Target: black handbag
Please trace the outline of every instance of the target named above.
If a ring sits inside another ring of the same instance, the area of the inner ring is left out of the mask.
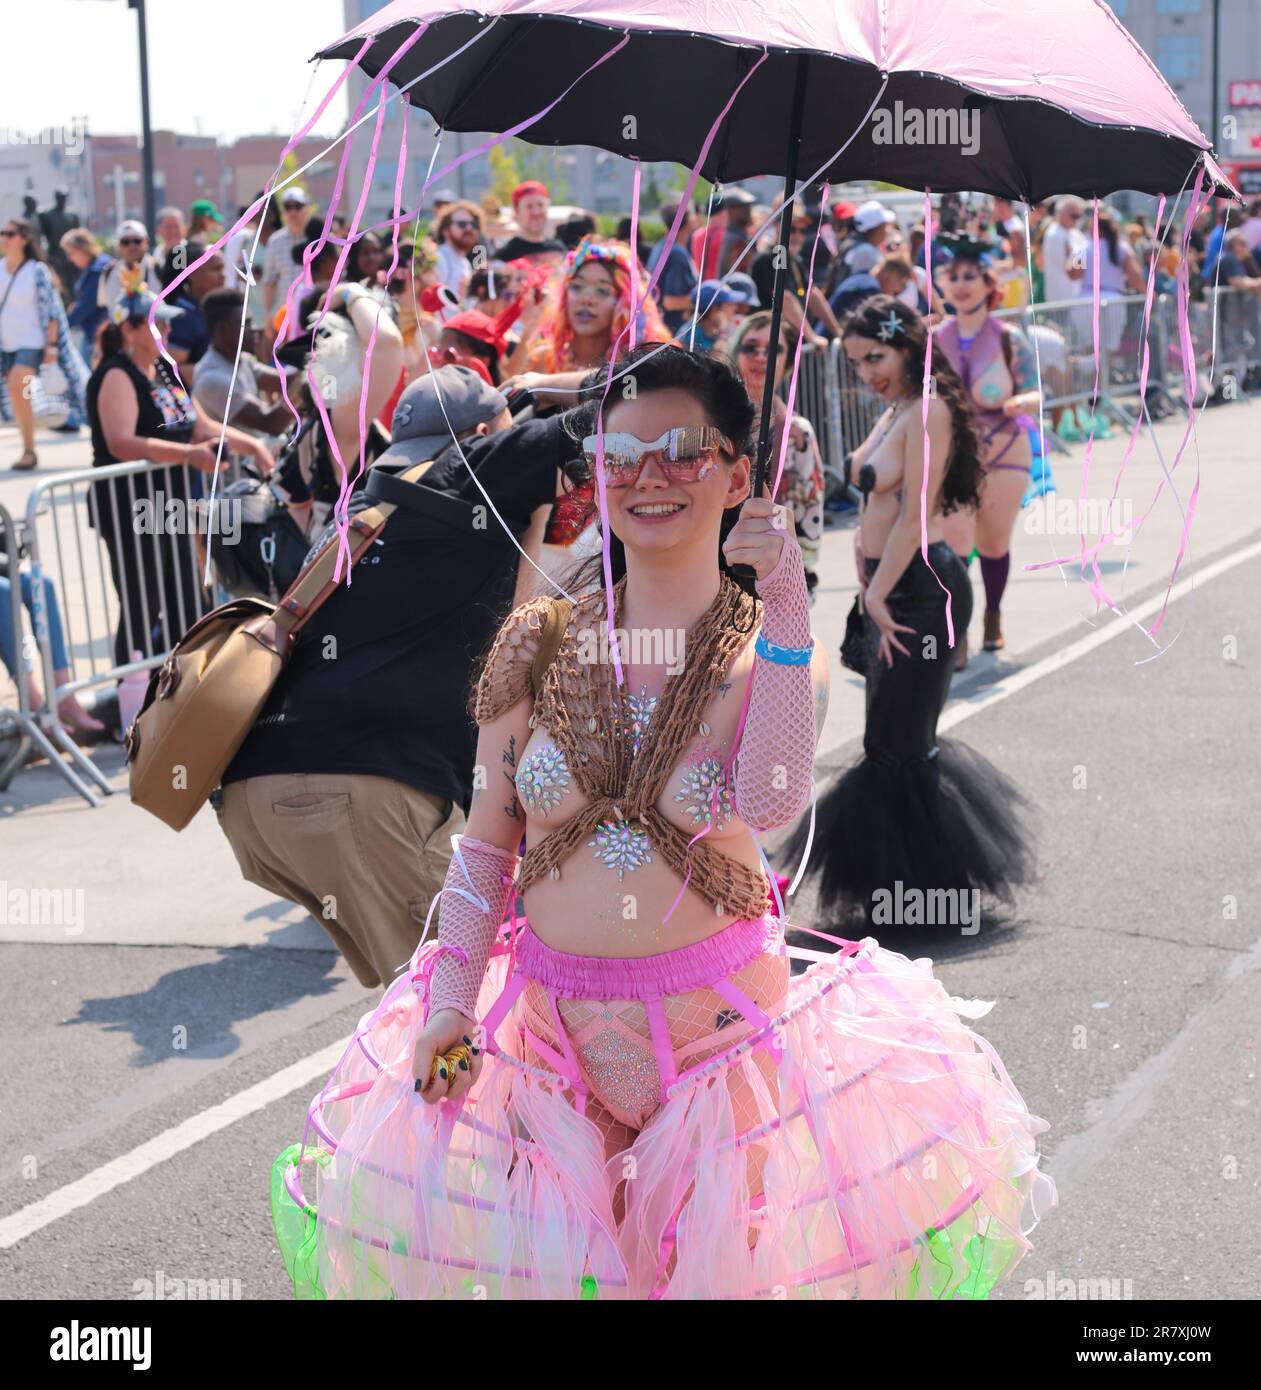
[[[222,534],[213,530],[209,537],[212,561],[219,581],[234,598],[263,597],[275,603],[292,586],[303,566],[310,543],[271,483],[258,476],[245,476],[223,490],[222,497],[233,510],[240,508],[240,534],[235,543],[229,543]]]
[[[865,620],[862,609],[860,596],[856,596],[846,620],[845,632],[840,648],[840,659],[843,666],[863,676],[867,674],[869,651]]]

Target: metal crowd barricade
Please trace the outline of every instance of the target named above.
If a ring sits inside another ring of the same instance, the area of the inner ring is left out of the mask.
[[[24,635],[25,617],[21,583],[19,542],[14,520],[6,508],[0,505],[0,536],[6,561],[5,573],[9,581],[9,591],[0,597],[8,614],[12,643],[13,681],[16,687],[16,708],[0,705],[0,740],[13,745],[0,754],[0,790],[6,789],[15,772],[23,763],[33,743],[51,757],[55,752],[34,720],[29,704],[25,665],[32,656],[29,639]]]
[[[51,758],[74,788],[93,805],[102,804],[92,784],[107,794],[112,790],[102,771],[74,742],[58,719],[58,700],[160,665],[181,635],[217,601],[203,585],[204,557],[192,508],[192,478],[188,466],[137,461],[61,474],[35,485],[28,500],[26,515],[32,589],[32,624],[44,674],[45,702],[37,721],[69,759]],[[43,585],[52,580],[62,614],[71,679],[56,688]],[[114,651],[116,631],[126,643],[124,661]],[[136,508],[148,498],[151,509],[148,518]],[[172,515],[167,504],[176,498],[183,506]],[[157,530],[145,529],[149,518]]]
[[[837,340],[825,348],[803,347],[795,408],[814,424],[828,476],[843,487],[846,459],[871,431],[883,408],[881,401],[863,387]],[[1033,304],[1023,309],[995,311],[995,317],[1017,323],[1037,346],[1045,411],[1095,401],[1095,363],[1091,296],[1075,300]],[[1261,371],[1261,296],[1225,287],[1216,292],[1217,315],[1214,320],[1214,291],[1207,288],[1203,301],[1189,305],[1189,324],[1194,355],[1195,404],[1202,403],[1210,363],[1214,361],[1214,322],[1216,326],[1215,382],[1220,384],[1227,371],[1237,376],[1240,389],[1249,372]],[[1109,413],[1129,429],[1139,410],[1145,294],[1100,296],[1098,409]],[[1171,295],[1154,296],[1148,331],[1149,359],[1147,390],[1178,410],[1187,411],[1176,298]],[[1064,453],[1068,449],[1047,423],[1047,443]]]
[[[1249,373],[1261,367],[1261,295],[1227,286],[1206,287],[1205,298],[1208,313],[1216,328],[1216,341],[1209,346],[1216,349],[1211,358],[1215,384],[1224,384],[1228,376],[1234,378],[1235,391],[1242,394],[1243,384]]]
[[[840,343],[832,341],[820,348],[810,344],[803,345],[793,411],[807,418],[813,427],[820,450],[825,472],[843,486],[843,465],[845,450],[841,417],[837,362],[840,355]]]

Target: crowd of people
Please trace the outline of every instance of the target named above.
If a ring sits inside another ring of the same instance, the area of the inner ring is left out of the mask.
[[[579,211],[555,219],[546,185],[530,179],[513,190],[511,210],[441,192],[418,224],[403,229],[398,251],[372,231],[352,238],[343,213],[326,220],[300,185],[290,185],[221,245],[226,218],[209,200],[160,210],[153,233],[133,218],[117,227],[110,251],[63,205],[6,222],[0,264],[0,412],[17,422],[23,448],[13,468],[33,470],[40,401],[59,390],[63,433],[90,428],[97,465],[154,456],[154,437],[182,445],[178,460],[198,473],[212,472],[221,422],[233,427],[227,450],[268,482],[287,511],[291,552],[314,539],[343,495],[343,467],[360,474],[387,448],[392,413],[407,385],[442,364],[463,364],[510,397],[524,390],[546,411],[574,403],[573,376],[604,364],[632,321],[638,343],[670,342],[730,363],[760,410],[769,354],[779,217],[740,186],[724,187],[702,207],[665,202],[643,221],[633,250],[629,217],[605,237],[596,216]],[[1069,354],[1089,346],[1089,312],[1071,306],[1093,294],[1093,240],[1084,202],[1070,194],[1018,212],[1011,202],[946,194],[934,211],[931,277],[924,268],[924,226],[875,199],[793,205],[783,271],[771,441],[777,500],[791,507],[812,598],[817,585],[826,485],[816,429],[798,408],[787,420],[783,384],[799,342],[818,347],[843,337],[843,319],[883,295],[934,323],[952,368],[968,386],[990,481],[976,509],[960,508],[944,521],[945,537],[965,566],[978,558],[985,591],[983,646],[1000,649],[1009,543],[1037,450],[1035,358],[1054,398],[1066,379]],[[1227,339],[1251,344],[1261,286],[1261,200],[1246,210],[1204,211],[1186,240],[1192,298],[1215,281],[1240,292],[1221,312]],[[173,615],[168,579],[197,570],[192,539],[177,538],[167,559],[123,581],[117,651],[150,656],[165,648],[196,608],[188,595]],[[1141,293],[1154,255],[1157,291],[1174,290],[1182,238],[1138,215],[1127,222],[1106,206],[1099,211],[1100,298]],[[539,562],[550,574],[563,558],[591,553],[594,519],[571,502],[550,519]],[[160,316],[162,350],[150,351],[138,317],[179,276]],[[997,311],[1050,306],[1026,332]],[[122,500],[97,488],[92,522],[105,538],[117,529],[95,511]],[[1073,438],[1077,411],[1052,403],[1051,426]],[[373,426],[360,448],[358,416],[372,342],[365,415]],[[164,486],[195,499],[208,487],[195,477]],[[1104,313],[1102,337],[1114,349],[1123,319]],[[321,401],[310,390],[308,359],[320,362]],[[133,386],[121,424],[116,399],[124,376]],[[341,282],[331,306],[322,292],[336,271]],[[857,482],[858,441],[850,441],[850,477]],[[72,722],[93,734],[94,720],[76,713]],[[1158,391],[1148,401],[1154,415],[1164,410]],[[969,660],[966,630],[955,660]],[[669,245],[663,232],[678,219],[678,235]]]
[[[28,220],[5,226],[3,371],[22,400],[24,375],[72,352],[73,395],[100,465],[146,459],[165,466],[164,487],[197,496],[222,436],[297,539],[291,571],[267,575],[273,596],[337,541],[350,516],[390,501],[389,522],[309,622],[210,801],[244,878],[309,909],[363,985],[385,991],[312,1109],[317,1132],[340,1151],[288,1150],[272,1189],[277,1235],[297,1291],[314,1296],[458,1296],[470,1274],[493,1281],[493,1296],[753,1297],[780,1284],[833,1297],[984,1296],[1028,1247],[1023,1216],[1054,1196],[1036,1161],[1037,1119],[928,968],[875,944],[829,936],[829,954],[785,941],[782,888],[755,836],[794,827],[782,863],[798,855],[830,685],[828,656],[810,631],[826,493],[815,429],[783,396],[798,345],[832,343],[884,411],[848,462],[862,497],[853,556],[860,591],[840,655],[867,683],[862,756],[820,788],[812,858],[827,926],[872,916],[878,895],[899,888],[1008,896],[1033,870],[1025,800],[996,766],[936,730],[956,670],[966,662],[974,557],[980,557],[985,649],[999,650],[1012,530],[1030,475],[1039,390],[1030,337],[998,309],[1071,304],[1092,290],[1091,244],[1077,198],[1029,209],[1032,244],[1011,204],[942,198],[924,270],[925,232],[876,200],[791,207],[786,257],[777,257],[775,210],[730,187],[706,208],[657,208],[675,243],[632,244],[629,220],[610,237],[586,214],[555,224],[546,187],[531,179],[514,190],[512,215],[444,196],[399,246],[321,215],[298,186],[229,238],[212,204],[119,228],[114,258],[81,228],[67,229],[61,248],[77,275],[68,311]],[[196,537],[167,535],[138,550],[124,516],[154,479],[96,484],[89,507],[121,600],[115,663],[166,652],[189,618],[173,597],[198,589]],[[1101,291],[1140,289],[1165,231],[1100,213]],[[1247,221],[1192,232],[1194,286],[1213,273],[1251,293],[1260,203]],[[590,659],[583,643],[599,630],[686,635],[686,656],[633,645],[616,661]],[[753,496],[752,468],[769,383],[773,496]],[[1177,270],[1168,236],[1156,273]],[[610,371],[636,389],[605,391]],[[921,410],[926,369],[937,390]]]

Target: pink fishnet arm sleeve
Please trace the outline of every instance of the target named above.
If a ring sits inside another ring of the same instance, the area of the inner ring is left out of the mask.
[[[430,978],[426,1018],[442,1009],[453,1008],[476,1022],[476,1005],[493,943],[503,917],[518,858],[516,853],[466,835],[453,837],[453,854],[442,890],[438,938],[443,948]]]
[[[753,687],[734,776],[734,805],[738,816],[751,828],[760,832],[791,824],[810,801],[816,737],[811,666],[778,664],[758,655],[754,657]],[[811,645],[808,591],[800,549],[791,537],[787,537],[774,570],[756,585],[763,605],[761,633],[770,644],[801,649]]]

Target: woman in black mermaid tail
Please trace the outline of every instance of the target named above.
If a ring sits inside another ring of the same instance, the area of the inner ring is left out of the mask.
[[[855,539],[855,559],[864,613],[866,709],[863,757],[819,791],[809,875],[818,875],[821,905],[835,914],[857,906],[884,926],[900,924],[888,906],[916,901],[919,917],[903,916],[901,924],[935,922],[934,908],[975,912],[973,896],[961,908],[953,895],[974,890],[1009,898],[1011,886],[1029,877],[1032,857],[1022,815],[1026,802],[1007,777],[974,750],[936,733],[955,665],[954,642],[966,632],[973,605],[968,571],[944,537],[941,518],[958,508],[975,507],[982,473],[976,429],[965,389],[945,358],[934,349],[927,421],[923,423],[921,397],[927,334],[923,320],[909,307],[883,294],[866,301],[844,322],[843,347],[865,385],[890,405],[852,459],[869,481]],[[796,864],[805,848],[808,819],[799,826],[787,848],[788,862]],[[936,889],[954,892],[944,900],[931,896]],[[921,530],[927,537],[927,561],[921,551]]]

